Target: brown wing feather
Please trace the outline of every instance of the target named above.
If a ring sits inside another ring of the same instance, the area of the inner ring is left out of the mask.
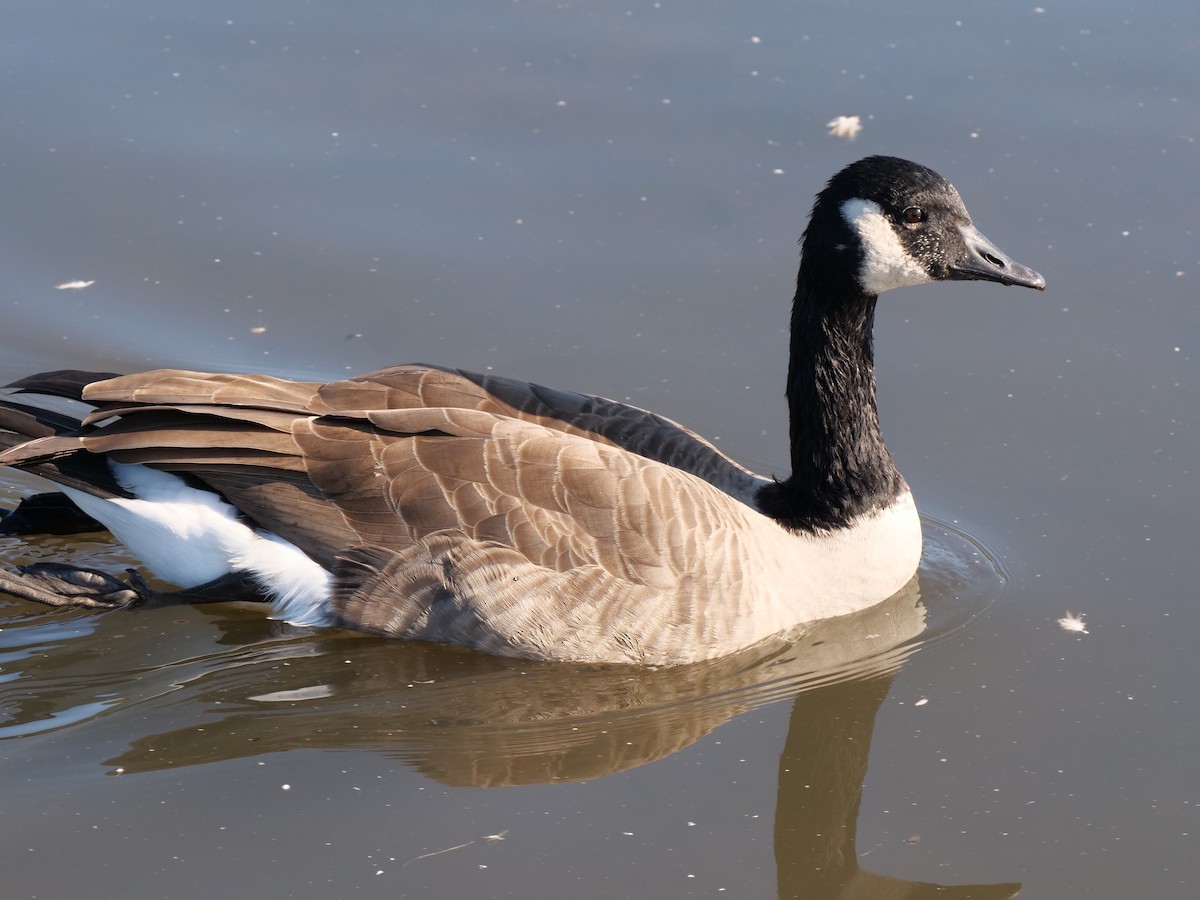
[[[595,396],[558,390],[520,380],[424,365],[402,365],[322,386],[311,408],[314,413],[344,415],[350,410],[409,409],[419,407],[472,409],[539,423],[548,428],[613,445],[698,476],[724,491],[738,495],[757,482],[756,477],[693,432],[671,420],[639,408]]]
[[[593,396],[557,390],[523,381],[432,366],[412,364],[393,367],[346,380],[327,383],[299,382],[259,375],[208,374],[178,370],[160,370],[91,382],[81,389],[85,400],[99,405],[101,413],[131,413],[130,404],[197,407],[213,405],[363,419],[376,409],[461,408],[514,417],[566,433],[613,445],[695,475],[729,493],[741,495],[758,485],[758,479],[693,432],[668,419],[633,406]],[[76,390],[86,376],[71,372],[54,374],[65,384],[64,391]]]
[[[167,417],[187,416],[192,421],[198,421],[198,417],[207,416],[216,419],[248,422],[286,433],[290,431],[292,422],[298,411],[279,411],[259,408],[197,403],[174,405],[152,404],[135,404],[129,405],[107,404],[84,417],[81,424],[85,426],[97,425],[113,417],[138,416],[136,428],[146,429],[159,426],[149,424],[149,414],[159,413]],[[114,430],[120,427],[120,422],[104,425],[107,430]]]
[[[262,375],[217,374],[165,369],[115,377],[88,384],[81,395],[86,402],[99,404],[108,403],[150,405],[168,405],[211,404],[297,412],[306,411],[308,402],[320,387],[319,383],[293,381]]]
[[[294,492],[302,467],[313,484],[298,503],[317,518],[317,494],[333,500],[344,523],[332,529],[312,524],[313,541],[303,540],[309,526],[289,511],[285,529],[317,558],[329,558],[340,549],[325,542],[355,533],[358,543],[397,548],[435,531],[458,528],[475,539],[505,542],[539,565],[564,570],[592,561],[614,577],[666,587],[663,548],[670,568],[684,563],[667,537],[681,514],[699,507],[676,502],[681,487],[678,470],[646,464],[656,458],[615,452],[603,421],[622,420],[621,434],[636,432],[631,423],[662,426],[671,439],[699,440],[658,416],[620,404],[509,380],[414,364],[324,385],[259,376],[160,370],[98,381],[79,372],[55,373],[21,383],[22,389],[78,394],[101,407],[84,430],[81,445],[88,451],[195,475],[221,491],[265,527],[280,527],[268,485],[278,480]],[[75,439],[45,438],[47,456],[72,452]]]
[[[672,635],[687,631],[691,642],[720,625],[691,601],[690,584],[713,581],[735,586],[740,578],[734,543],[748,509],[700,480],[731,482],[752,477],[689,432],[650,413],[620,404],[507,380],[421,366],[407,366],[324,385],[255,376],[215,375],[167,370],[94,382],[73,373],[49,380],[52,387],[99,405],[77,437],[42,437],[43,451],[22,460],[31,464],[63,455],[95,459],[95,452],[187,474],[211,485],[254,522],[288,539],[336,574],[335,611],[345,625],[399,635],[457,642],[525,656],[638,660],[645,647],[669,645]]]
[[[406,428],[404,412],[392,410],[385,416],[392,431],[348,426],[319,419],[297,421],[296,438],[314,485],[339,509],[370,552],[343,552],[333,568],[339,585],[333,605],[342,624],[398,636],[462,642],[500,652],[553,657],[575,639],[570,655],[580,657],[576,629],[607,642],[608,656],[659,643],[664,632],[708,628],[692,605],[689,585],[711,579],[716,568],[727,582],[737,583],[738,565],[721,550],[737,530],[738,505],[686,474],[593,441],[480,411],[415,410]],[[388,518],[385,528],[376,528],[376,515]],[[515,640],[519,649],[502,648]]]

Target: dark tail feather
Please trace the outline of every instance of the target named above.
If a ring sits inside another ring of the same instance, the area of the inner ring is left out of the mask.
[[[39,535],[43,534],[64,535],[104,531],[104,526],[81,511],[65,494],[58,492],[46,492],[22,498],[18,506],[10,511],[0,511],[0,535]]]
[[[103,458],[87,452],[72,439],[82,430],[81,418],[91,411],[91,406],[74,410],[60,400],[80,401],[84,388],[91,383],[114,377],[108,374],[70,370],[60,370],[31,376],[9,384],[0,397],[0,465],[8,465],[44,477],[53,482],[104,497],[131,496],[116,483]],[[40,404],[32,395],[48,398],[45,405]]]
[[[65,369],[35,374],[11,383],[5,386],[9,390],[26,393],[33,393],[81,401],[83,389],[92,383],[120,376],[110,373],[102,373],[79,370]]]

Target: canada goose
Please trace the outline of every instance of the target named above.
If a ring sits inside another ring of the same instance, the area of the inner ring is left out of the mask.
[[[888,598],[915,574],[921,550],[920,524],[911,493],[884,445],[877,418],[871,336],[876,298],[888,289],[940,280],[983,280],[1044,290],[1043,276],[1011,260],[975,228],[954,186],[925,166],[878,155],[847,166],[818,194],[804,238],[792,319],[788,384],[792,474],[782,482],[751,473],[686,428],[656,414],[606,399],[431,365],[404,365],[324,385],[263,376],[161,370],[124,376],[68,371],[45,373],[13,383],[0,408],[0,462],[55,481],[78,509],[101,523],[158,577],[184,590],[154,591],[133,572],[129,583],[93,570],[47,563],[0,572],[0,590],[50,605],[139,607],[233,599],[268,600],[275,616],[300,624],[338,626],[402,638],[461,644],[494,654],[527,658],[668,665],[721,656],[798,625],[857,611]],[[46,409],[29,395],[68,396],[95,408],[81,418]],[[13,514],[8,531],[24,530]]]

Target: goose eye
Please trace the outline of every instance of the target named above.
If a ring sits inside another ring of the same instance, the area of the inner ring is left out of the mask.
[[[928,216],[926,212],[923,208],[913,206],[903,210],[902,216],[905,222],[909,224],[916,224],[927,221]]]

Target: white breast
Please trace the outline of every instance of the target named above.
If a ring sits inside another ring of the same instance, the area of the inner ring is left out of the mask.
[[[759,638],[780,632],[800,623],[849,614],[879,603],[902,588],[915,574],[920,560],[922,541],[920,521],[911,492],[906,492],[888,508],[861,517],[846,528],[809,536],[796,536],[780,530],[769,546],[760,548],[764,567],[761,582],[753,579],[746,584],[747,591],[769,590],[771,596],[752,601],[750,608],[764,610],[754,626]]]

